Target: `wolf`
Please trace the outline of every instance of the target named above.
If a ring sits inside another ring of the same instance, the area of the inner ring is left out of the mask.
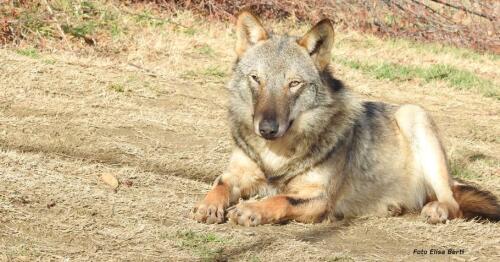
[[[496,197],[491,193],[451,178],[446,155],[432,119],[422,107],[415,105],[395,105],[378,102],[367,102],[356,99],[342,82],[334,78],[330,65],[334,34],[332,22],[325,18],[300,37],[275,34],[265,29],[259,19],[250,12],[244,11],[237,16],[236,60],[229,85],[229,119],[234,146],[227,169],[215,181],[212,188],[193,210],[194,220],[208,224],[225,222],[226,218],[237,225],[254,226],[270,223],[281,223],[291,220],[306,223],[343,219],[369,215],[380,216],[394,216],[409,212],[421,212],[426,221],[433,224],[456,218],[482,218],[498,221],[500,217],[500,207]],[[255,196],[263,197],[259,200],[238,201]]]

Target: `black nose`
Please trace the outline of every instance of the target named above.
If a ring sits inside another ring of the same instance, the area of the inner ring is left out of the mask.
[[[264,138],[269,139],[275,138],[275,136],[278,132],[279,126],[277,121],[276,120],[264,119],[259,124],[259,129],[260,133]]]

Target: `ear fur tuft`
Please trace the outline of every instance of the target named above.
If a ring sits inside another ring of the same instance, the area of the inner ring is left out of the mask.
[[[321,71],[329,64],[331,57],[331,50],[333,46],[334,40],[334,31],[332,22],[328,19],[324,19],[319,22],[308,32],[301,38],[297,41],[299,45],[303,46],[308,52],[310,54],[319,70]]]
[[[238,14],[237,21],[237,35],[236,52],[239,57],[241,57],[249,47],[261,41],[268,39],[268,34],[257,17],[248,11],[244,11]]]

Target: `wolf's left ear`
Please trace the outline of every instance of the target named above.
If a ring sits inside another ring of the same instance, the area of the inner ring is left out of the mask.
[[[243,11],[238,15],[237,22],[237,37],[236,52],[238,56],[242,56],[247,49],[258,42],[268,39],[268,35],[258,18],[249,12],[247,11]]]
[[[331,50],[333,46],[334,40],[334,31],[332,22],[328,19],[324,19],[319,22],[308,32],[304,36],[298,40],[298,44],[304,47],[309,53],[313,59],[316,65],[320,71],[322,70],[329,64],[331,56]]]

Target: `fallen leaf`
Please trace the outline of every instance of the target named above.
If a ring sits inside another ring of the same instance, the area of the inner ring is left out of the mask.
[[[119,184],[119,182],[115,176],[111,174],[107,173],[101,176],[101,180],[110,186],[111,188],[116,190],[118,188]]]

